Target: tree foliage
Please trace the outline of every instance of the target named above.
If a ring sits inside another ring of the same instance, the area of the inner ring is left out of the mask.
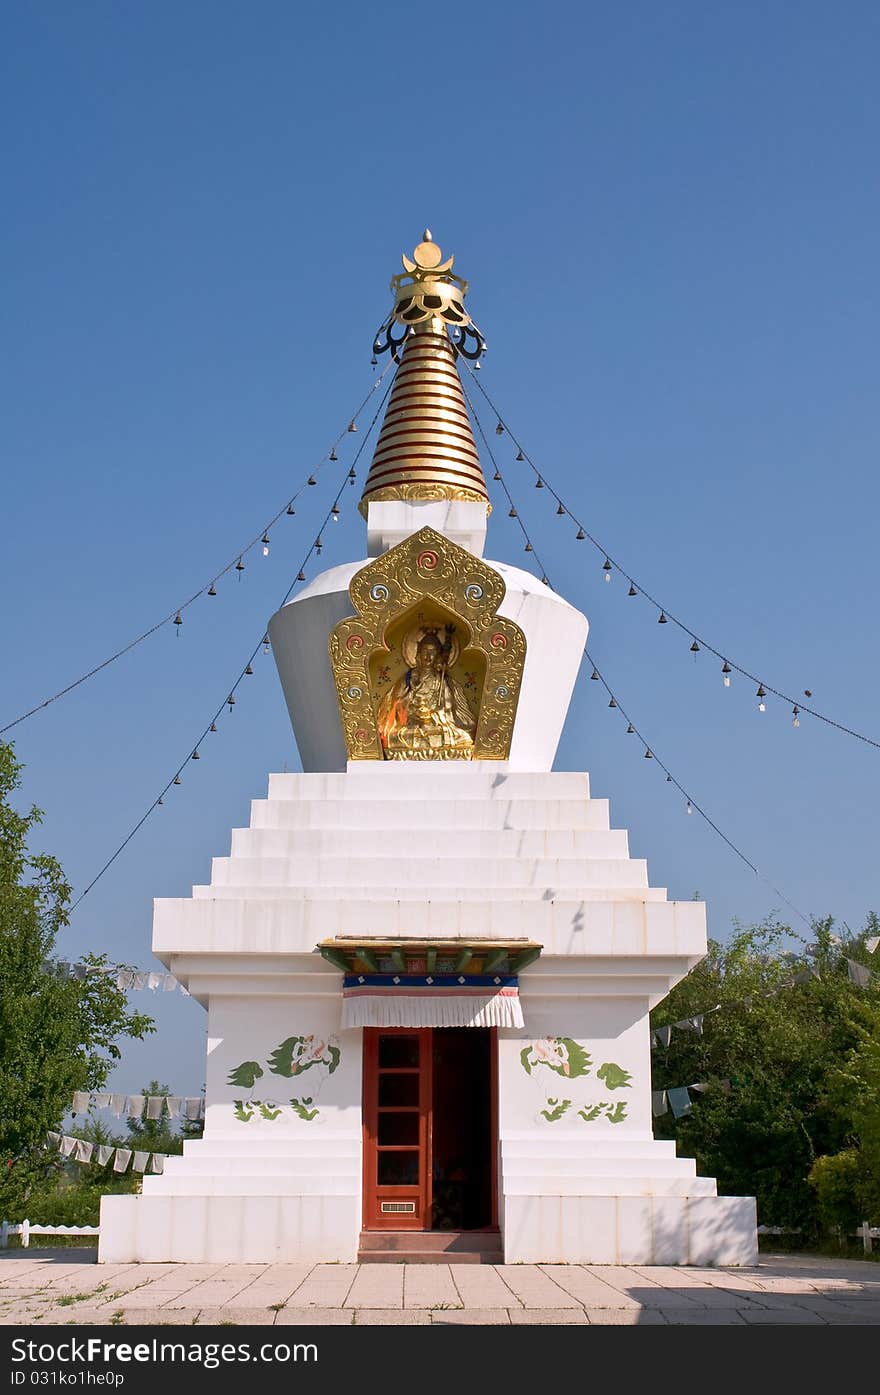
[[[691,1113],[676,1120],[669,1114],[656,1119],[656,1136],[676,1138],[679,1154],[696,1157],[699,1172],[717,1177],[720,1193],[757,1196],[759,1223],[786,1227],[813,1238],[827,1225],[848,1225],[851,1217],[880,1219],[880,975],[866,988],[852,983],[847,970],[846,958],[872,966],[864,941],[879,929],[873,915],[861,933],[835,932],[831,918],[813,924],[813,946],[796,954],[783,947],[791,942],[791,928],[775,920],[749,927],[738,926],[727,945],[710,942],[708,955],[651,1014],[654,1028],[704,1013],[702,1033],[674,1031],[668,1048],[653,1051],[654,1090],[706,1081],[711,1088],[694,1101]]]
[[[112,975],[90,972],[81,979],[54,975],[47,971],[59,934],[67,924],[71,890],[55,857],[30,851],[29,840],[42,816],[36,807],[20,813],[10,801],[21,782],[21,768],[10,745],[0,742],[0,1216],[17,1210],[33,1185],[46,1171],[45,1134],[60,1127],[74,1091],[101,1089],[120,1054],[119,1038],[140,1038],[154,1029],[150,1017],[130,1010]],[[82,961],[94,970],[106,964],[106,957],[90,955]]]

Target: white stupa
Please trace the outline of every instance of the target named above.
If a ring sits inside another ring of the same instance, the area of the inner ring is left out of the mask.
[[[100,1260],[271,1261],[429,1258],[537,1262],[747,1264],[757,1257],[754,1200],[716,1195],[715,1183],[652,1134],[649,1011],[706,952],[705,907],[649,886],[645,861],[630,858],[626,832],[610,828],[608,801],[591,797],[588,774],[551,770],[589,628],[585,617],[528,572],[483,557],[489,502],[458,375],[457,356],[478,357],[482,345],[464,307],[465,287],[428,233],[393,283],[394,308],[378,342],[400,361],[363,497],[368,556],[320,574],[270,620],[269,632],[304,772],[270,775],[267,799],[253,802],[249,828],[233,830],[230,856],[215,858],[210,885],[155,903],[153,950],[209,1013],[205,1133],[132,1196],[106,1196],[101,1207]]]

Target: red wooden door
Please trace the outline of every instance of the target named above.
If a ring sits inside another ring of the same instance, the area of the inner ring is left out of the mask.
[[[431,1224],[431,1107],[432,1029],[364,1029],[364,1229],[429,1229]]]

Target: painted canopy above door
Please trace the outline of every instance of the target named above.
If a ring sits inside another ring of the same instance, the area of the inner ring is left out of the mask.
[[[344,972],[342,1028],[369,1027],[524,1027],[517,971],[540,956],[542,945],[525,939],[470,942],[461,940],[377,941],[339,937],[316,946],[322,957]]]

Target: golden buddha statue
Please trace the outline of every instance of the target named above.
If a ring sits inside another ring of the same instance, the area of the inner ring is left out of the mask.
[[[459,646],[454,634],[454,626],[447,625],[442,640],[436,628],[418,627],[408,632],[400,646],[408,666],[405,672],[382,697],[378,709],[378,729],[384,757],[388,759],[472,759],[477,720],[462,686],[449,672],[458,657]]]

